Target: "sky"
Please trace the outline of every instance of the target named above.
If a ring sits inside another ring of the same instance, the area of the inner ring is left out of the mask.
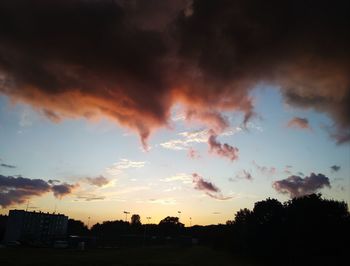
[[[185,225],[226,223],[241,208],[253,208],[255,202],[271,197],[283,202],[292,198],[319,192],[325,197],[350,202],[350,122],[349,118],[350,80],[347,74],[350,69],[349,38],[347,14],[350,6],[334,0],[330,8],[326,1],[319,1],[317,5],[303,1],[286,1],[283,6],[279,1],[263,4],[259,1],[182,1],[105,1],[87,0],[46,2],[30,0],[25,3],[18,1],[3,1],[0,5],[0,80],[0,214],[7,214],[11,208],[63,213],[90,225],[107,220],[126,219],[124,211],[140,215],[142,222],[146,223],[146,217],[152,217],[150,222],[157,223],[167,216],[178,216]]]

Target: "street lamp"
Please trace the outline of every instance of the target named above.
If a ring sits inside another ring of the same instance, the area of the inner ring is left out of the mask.
[[[180,221],[181,215],[181,211],[178,211],[179,217],[179,223]]]
[[[147,216],[149,217],[146,217],[147,221],[147,225],[144,225],[144,234],[143,241],[143,245],[145,245],[146,238],[146,234],[147,226],[148,225],[150,220],[151,220],[151,217]]]
[[[131,213],[127,211],[122,212],[125,214],[125,220],[127,223],[127,215]]]

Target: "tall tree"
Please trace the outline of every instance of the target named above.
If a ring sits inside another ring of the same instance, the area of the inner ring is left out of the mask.
[[[136,226],[141,225],[141,220],[140,215],[136,214],[133,214],[131,217],[131,225]]]

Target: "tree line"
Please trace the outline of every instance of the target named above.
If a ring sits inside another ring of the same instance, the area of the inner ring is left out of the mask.
[[[321,198],[321,194],[311,194],[282,203],[275,199],[268,198],[262,201],[256,202],[252,210],[242,209],[237,212],[232,220],[227,221],[226,224],[186,227],[180,221],[178,217],[169,216],[160,221],[159,224],[142,224],[139,215],[132,215],[130,223],[122,220],[104,222],[95,224],[89,230],[81,221],[69,220],[68,229],[68,234],[89,235],[96,237],[102,243],[119,245],[123,243],[136,244],[189,243],[193,238],[202,244],[231,250],[238,253],[280,255],[336,254],[344,252],[349,249],[350,229],[350,217],[348,206],[345,202]]]
[[[246,209],[239,210],[232,219],[223,224],[202,226],[195,225],[190,227],[185,227],[178,217],[169,216],[164,218],[157,224],[141,224],[141,217],[137,214],[132,215],[130,222],[119,220],[96,223],[89,229],[82,221],[69,219],[67,230],[67,235],[84,236],[96,239],[97,245],[108,246],[170,244],[190,245],[195,240],[200,244],[226,249],[241,254],[257,254],[279,256],[285,255],[336,254],[346,253],[350,248],[350,214],[346,202],[322,198],[321,194],[312,194],[306,196],[295,198],[282,203],[275,199],[269,198],[265,200],[256,202],[252,210]],[[7,215],[0,215],[0,239],[4,236],[7,220]]]

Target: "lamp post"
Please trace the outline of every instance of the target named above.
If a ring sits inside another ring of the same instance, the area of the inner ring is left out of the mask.
[[[122,212],[125,214],[125,220],[127,223],[127,215],[131,213],[127,211]]]
[[[179,217],[179,223],[180,221],[181,215],[181,211],[178,211]]]
[[[147,222],[146,226],[145,224],[144,226],[145,230],[144,228],[144,233],[143,244],[145,247],[146,237],[146,233],[147,225],[148,225],[150,220],[151,220],[151,217],[148,216],[147,218],[146,216]]]

